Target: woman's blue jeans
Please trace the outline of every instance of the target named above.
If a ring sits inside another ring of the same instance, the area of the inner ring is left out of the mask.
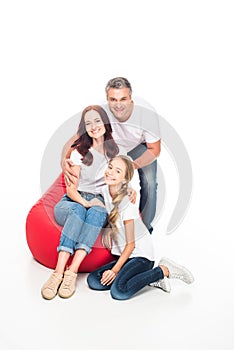
[[[114,261],[99,268],[89,274],[87,280],[89,287],[92,289],[101,291],[106,290],[110,290],[111,297],[118,300],[127,300],[143,288],[149,284],[157,281],[164,278],[163,270],[159,266],[154,268],[153,267],[155,262],[141,257],[135,257],[129,259],[121,269],[112,284],[108,286],[106,285],[102,285],[100,281],[103,273],[105,270],[109,270],[115,265],[116,261]]]
[[[150,164],[138,170],[140,181],[140,188],[141,186],[140,195],[140,202],[139,209],[141,213],[143,221],[151,234],[153,229],[151,225],[154,219],[156,214],[157,194],[157,159]],[[142,155],[147,149],[146,144],[140,144],[135,148],[127,154],[134,160]]]
[[[56,205],[54,209],[54,214],[56,222],[63,227],[60,239],[60,243],[57,249],[58,251],[64,251],[68,252],[72,255],[78,249],[84,249],[89,254],[102,228],[106,223],[107,217],[107,213],[106,209],[99,206],[94,206],[90,208],[86,208],[80,204],[73,201],[65,194],[62,198]],[[88,201],[95,197],[92,193],[80,192],[81,195]],[[103,198],[100,194],[95,196],[103,202]]]

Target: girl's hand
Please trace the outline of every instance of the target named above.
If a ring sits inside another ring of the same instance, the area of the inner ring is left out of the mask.
[[[116,277],[116,273],[114,271],[110,270],[106,270],[102,275],[101,282],[102,285],[109,285],[114,281]]]
[[[131,202],[131,203],[135,204],[136,202],[137,193],[134,189],[130,188],[128,188],[127,191],[129,198]]]

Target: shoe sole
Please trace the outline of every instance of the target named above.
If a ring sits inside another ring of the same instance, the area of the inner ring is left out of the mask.
[[[191,272],[185,267],[184,266],[174,262],[174,261],[167,258],[162,258],[159,263],[159,265],[163,265],[167,266],[166,263],[168,263],[168,265],[172,265],[173,268],[174,266],[181,269],[185,272],[186,272],[189,277],[190,280],[189,281],[185,280],[181,280],[188,284],[190,284],[194,282],[194,278]]]
[[[42,293],[41,291],[41,296],[46,300],[50,300],[54,299],[57,294],[57,293],[53,296],[51,297],[47,297],[42,294]]]
[[[67,296],[65,296],[61,295],[58,291],[59,298],[60,297],[64,299],[70,298],[70,297],[74,295],[75,291],[74,289],[73,293]]]
[[[169,281],[166,281],[168,282],[164,284],[168,287],[166,288],[162,288],[161,286],[155,285],[154,286],[154,282],[148,285],[151,287],[160,289],[165,292],[168,293],[172,292],[171,291],[171,287],[169,283]]]

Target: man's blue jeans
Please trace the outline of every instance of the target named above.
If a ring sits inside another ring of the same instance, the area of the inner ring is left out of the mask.
[[[154,262],[142,257],[135,257],[127,260],[125,264],[121,269],[112,284],[108,286],[106,285],[102,285],[100,281],[103,273],[105,270],[109,270],[115,265],[116,261],[114,261],[99,268],[89,274],[87,280],[89,287],[92,289],[101,291],[106,290],[110,290],[112,298],[119,300],[126,300],[130,298],[139,291],[146,286],[151,283],[159,280],[165,278],[162,269],[158,266],[153,269]]]
[[[56,205],[54,209],[54,215],[57,223],[61,226],[63,226],[63,228],[60,239],[60,243],[57,249],[59,253],[59,251],[68,251],[71,255],[78,249],[83,249],[89,254],[102,228],[106,223],[107,217],[107,213],[106,209],[99,206],[94,206],[90,208],[86,208],[80,204],[73,201],[65,194],[62,198]],[[87,200],[90,200],[96,196],[92,194],[83,192],[81,195]],[[96,195],[97,198],[103,201],[103,197],[100,195]]]
[[[140,203],[139,207],[142,217],[142,219],[151,234],[153,229],[151,224],[154,219],[156,214],[157,194],[157,160],[148,165],[140,169],[138,169],[140,181],[140,188],[141,186],[140,194]],[[147,149],[146,144],[140,144],[135,148],[127,154],[134,160],[142,155]]]

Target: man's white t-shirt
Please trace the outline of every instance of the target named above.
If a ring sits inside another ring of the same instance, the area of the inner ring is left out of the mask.
[[[117,239],[116,243],[113,239],[112,245],[111,254],[120,256],[126,244],[125,233],[124,221],[134,219],[134,225],[135,247],[130,257],[144,257],[152,261],[156,260],[155,259],[154,248],[151,235],[140,217],[139,213],[139,209],[137,205],[130,202],[130,201],[127,195],[120,204],[119,207],[119,217],[116,223],[118,230]],[[113,207],[112,203],[112,199],[109,193],[109,189],[107,185],[102,188],[102,194],[104,198],[107,212],[110,213]]]
[[[140,105],[134,104],[132,113],[128,120],[124,122],[119,122],[114,116],[110,110],[108,104],[102,106],[108,114],[113,131],[112,135],[117,144],[125,148],[128,152],[137,146],[142,143],[154,143],[160,140],[160,136],[159,119],[157,113],[153,110],[144,106]]]

